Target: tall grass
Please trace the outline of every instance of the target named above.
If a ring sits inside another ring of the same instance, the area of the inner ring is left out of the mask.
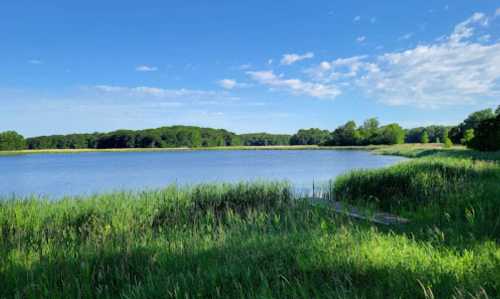
[[[489,161],[478,160],[476,153],[471,151],[467,158],[450,157],[447,153],[438,152],[437,154],[402,163],[386,168],[371,170],[359,170],[351,172],[340,177],[336,180],[331,191],[336,199],[348,201],[363,205],[367,204],[386,211],[402,215],[411,219],[412,223],[407,230],[412,236],[431,241],[436,239],[454,247],[471,248],[478,242],[489,241],[500,242],[500,182],[500,164],[493,159],[498,153],[485,153]]]
[[[412,220],[410,225],[400,228],[383,228],[345,218],[324,207],[314,206],[294,195],[292,187],[285,183],[249,183],[182,187],[171,186],[162,190],[127,193],[115,193],[52,201],[35,198],[0,201],[0,298],[495,298],[500,296],[499,198],[498,165],[490,162],[435,157],[421,159],[379,170],[353,173],[340,178],[333,188],[337,195],[356,202],[370,200],[393,211],[404,213]]]
[[[386,210],[403,205],[407,207],[436,201],[448,194],[460,192],[471,188],[475,184],[485,179],[496,179],[500,178],[497,164],[488,162],[463,159],[443,158],[436,158],[432,157],[410,161],[386,168],[370,170],[358,170],[350,172],[337,178],[334,184],[334,193],[336,198],[347,200],[364,200],[377,201],[380,207]]]

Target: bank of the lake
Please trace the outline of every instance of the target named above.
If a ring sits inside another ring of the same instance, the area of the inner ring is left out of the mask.
[[[338,178],[330,191],[336,198],[405,216],[412,221],[404,226],[382,227],[336,215],[329,207],[311,205],[308,201],[296,197],[290,184],[273,182],[205,185],[140,192],[121,192],[82,198],[70,198],[56,202],[36,199],[25,201],[14,199],[0,203],[0,297],[47,298],[312,298],[497,298],[500,294],[500,176],[499,153],[479,153],[464,149],[413,148],[401,147],[378,149],[383,153],[398,153],[418,158],[386,168],[351,172]]]
[[[307,145],[280,145],[276,146],[235,146],[213,147],[197,147],[191,148],[187,147],[169,148],[125,148],[103,149],[55,149],[33,150],[0,151],[0,156],[33,154],[74,154],[83,153],[104,152],[102,153],[111,152],[109,153],[118,152],[160,152],[183,151],[226,150],[326,150],[337,149],[341,150],[343,149],[347,150],[351,149],[356,150],[371,150],[383,147],[384,146],[329,146]]]

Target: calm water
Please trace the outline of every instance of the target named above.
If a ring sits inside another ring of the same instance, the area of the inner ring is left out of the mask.
[[[313,182],[317,184],[324,183],[338,175],[352,169],[367,168],[375,168],[393,164],[405,158],[374,155],[364,151],[306,150],[285,150],[274,151],[260,150],[258,151],[195,151],[163,152],[105,153],[59,154],[43,154],[0,157],[0,197],[8,197],[14,194],[22,196],[35,194],[57,198],[66,195],[82,195],[124,189],[131,190],[162,187],[174,183],[181,185],[204,182],[230,182],[260,180],[287,180],[294,184],[299,190],[304,191],[312,187]]]

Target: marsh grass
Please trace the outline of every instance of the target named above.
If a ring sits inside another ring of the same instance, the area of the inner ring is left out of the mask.
[[[338,215],[326,207],[313,205],[297,196],[290,185],[283,183],[249,183],[176,187],[142,192],[114,193],[53,201],[36,198],[0,200],[0,298],[497,298],[500,292],[499,203],[498,164],[458,158],[428,157],[373,171],[361,171],[348,174],[333,184],[330,191],[350,202],[367,202],[376,207],[407,215],[413,222],[405,227],[379,227]]]

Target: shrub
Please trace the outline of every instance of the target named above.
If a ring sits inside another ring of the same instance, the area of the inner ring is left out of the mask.
[[[427,132],[425,130],[421,137],[421,143],[425,143],[423,144],[429,143],[429,136]]]

